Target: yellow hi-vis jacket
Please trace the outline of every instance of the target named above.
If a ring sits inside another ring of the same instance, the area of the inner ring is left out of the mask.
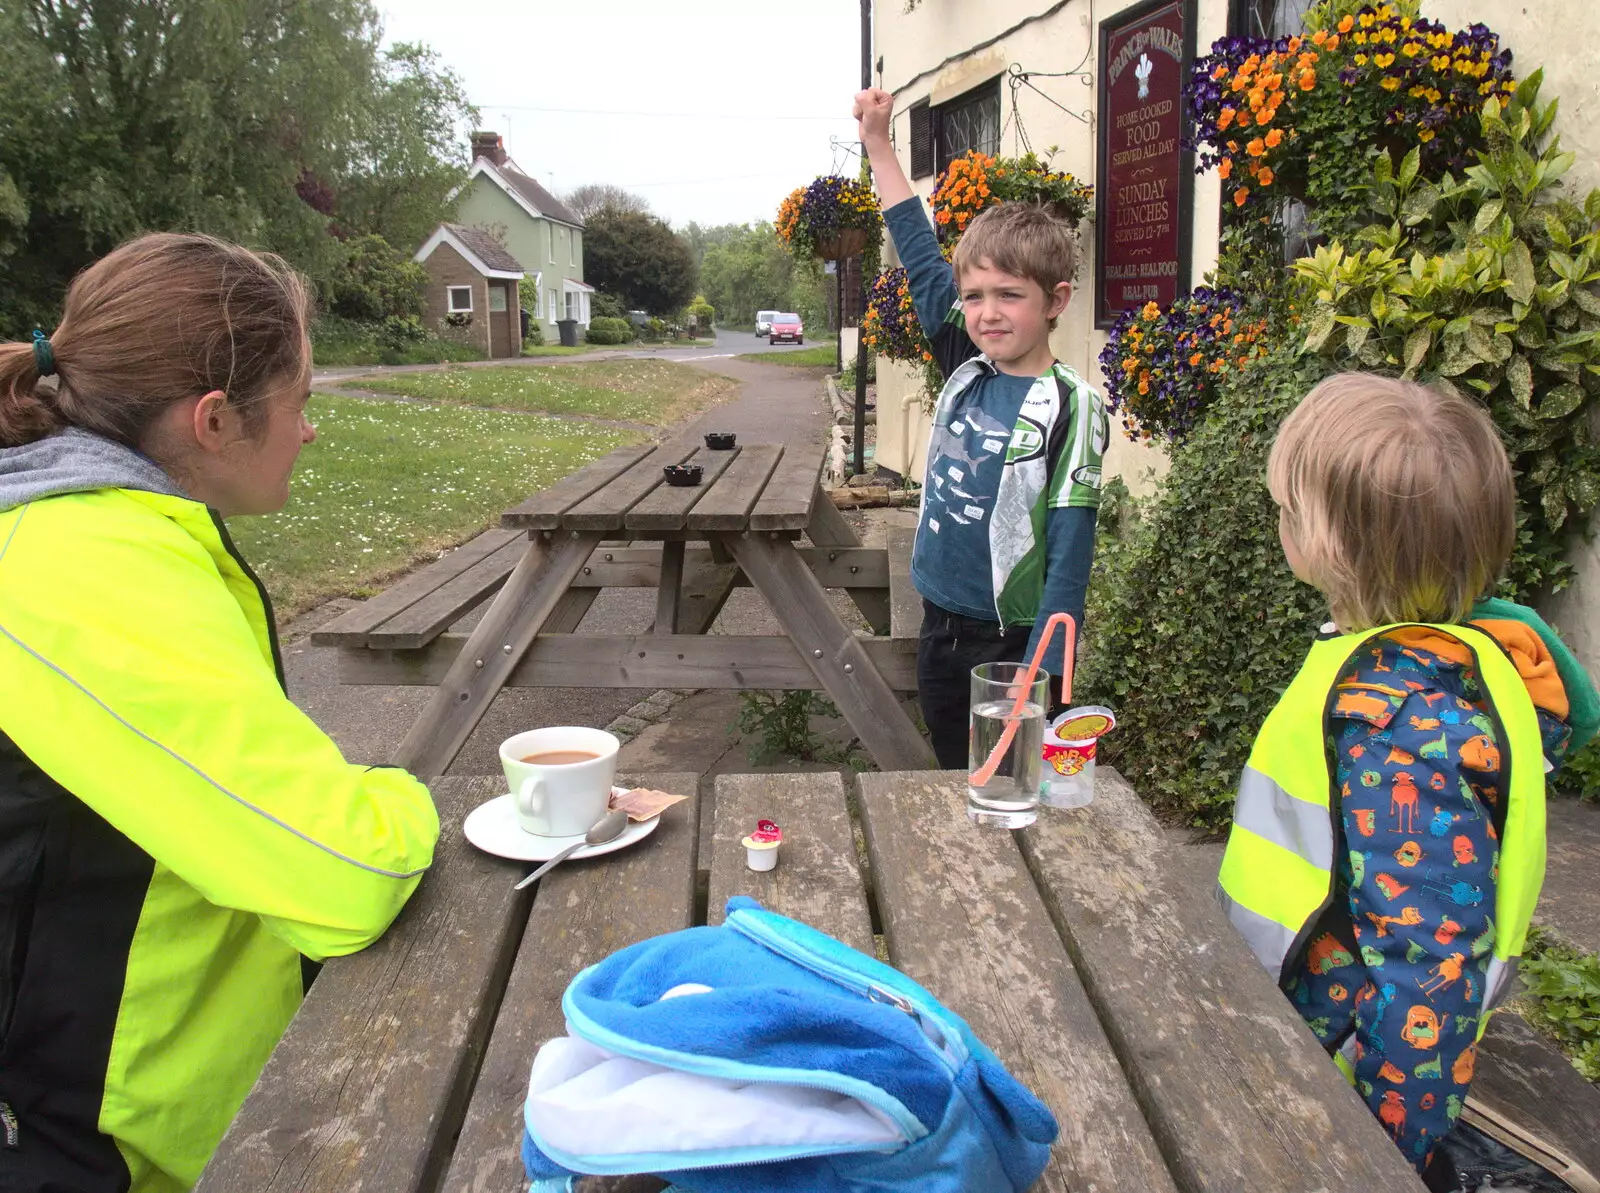
[[[1336,682],[1350,658],[1369,641],[1399,627],[1388,627],[1320,638],[1263,725],[1240,780],[1232,829],[1219,876],[1219,897],[1232,923],[1276,980],[1293,977],[1321,913],[1334,898],[1336,849],[1344,847],[1334,773],[1327,746],[1327,722]],[[1493,810],[1500,851],[1498,882],[1495,889],[1494,940],[1478,1032],[1480,1039],[1492,1009],[1507,996],[1543,881],[1546,857],[1543,749],[1536,711],[1517,668],[1492,637],[1467,625],[1428,626],[1456,638],[1469,648],[1486,693],[1500,751],[1503,797]]]
[[[0,1188],[167,1193],[192,1186],[292,1017],[302,996],[301,959],[353,953],[372,943],[394,919],[431,861],[439,823],[427,788],[400,769],[351,766],[328,737],[285,696],[268,599],[211,510],[140,476],[147,489],[120,487],[39,497],[0,511],[0,1117]],[[130,452],[134,474],[154,467]]]

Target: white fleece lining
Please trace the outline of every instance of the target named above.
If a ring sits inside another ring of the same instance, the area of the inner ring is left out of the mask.
[[[525,1117],[537,1137],[568,1154],[594,1156],[694,1152],[735,1147],[900,1144],[907,1138],[886,1116],[855,1098],[811,1087],[734,1081],[691,1074],[616,1055],[571,1036],[554,1039],[539,1049],[533,1065]]]

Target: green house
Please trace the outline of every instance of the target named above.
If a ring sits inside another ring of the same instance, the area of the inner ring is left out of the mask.
[[[545,341],[557,339],[556,320],[573,319],[584,329],[588,326],[594,289],[583,281],[583,225],[578,216],[509,158],[498,133],[485,131],[472,134],[473,161],[467,181],[450,197],[456,200],[456,223],[483,230],[498,240],[523,267],[522,303],[540,323]]]

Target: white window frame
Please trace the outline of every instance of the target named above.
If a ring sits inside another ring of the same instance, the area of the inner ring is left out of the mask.
[[[575,266],[578,262],[577,251],[577,235],[572,231],[568,230],[569,248],[569,263]]]
[[[470,285],[447,285],[446,290],[447,314],[474,313],[474,299],[473,295],[474,287]],[[455,304],[455,295],[461,291],[465,291],[467,295],[467,304],[464,308]]]
[[[552,223],[547,225],[549,229],[550,243],[549,251],[551,264],[557,264],[556,245],[556,226]]]
[[[555,290],[547,291],[548,320],[553,325],[558,319],[558,309]]]

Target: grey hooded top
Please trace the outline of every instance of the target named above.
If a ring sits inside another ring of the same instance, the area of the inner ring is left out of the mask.
[[[79,428],[68,428],[37,441],[17,447],[0,449],[0,512],[28,502],[62,494],[113,488],[140,490],[180,497],[188,497],[169,475],[145,455],[118,442]]]

